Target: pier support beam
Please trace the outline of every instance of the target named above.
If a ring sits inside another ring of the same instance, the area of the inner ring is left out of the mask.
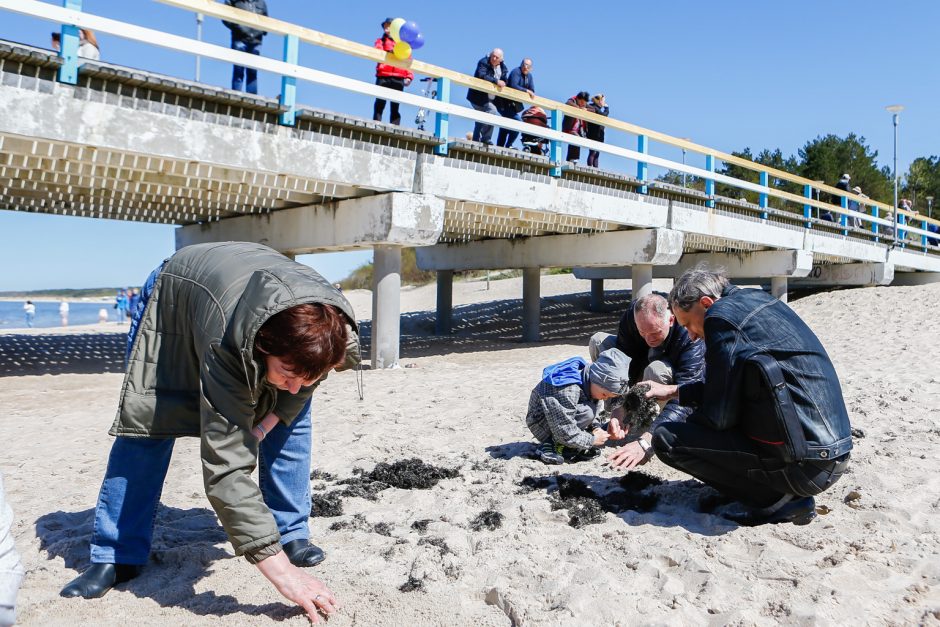
[[[540,268],[536,267],[523,269],[523,326],[522,333],[524,342],[538,342],[540,337]]]
[[[397,367],[399,359],[400,327],[401,247],[381,245],[374,247],[373,270],[373,312],[371,346],[371,364],[373,369]]]
[[[788,299],[788,278],[785,276],[776,276],[771,278],[771,294],[779,300],[786,303]]]
[[[440,335],[449,335],[452,331],[452,304],[453,282],[453,270],[441,270],[437,272],[437,294],[436,309],[435,334]]]
[[[604,279],[591,279],[591,283],[590,302],[589,307],[591,311],[597,312],[602,311],[604,302]]]
[[[637,264],[632,266],[632,301],[652,292],[653,266],[649,264]]]

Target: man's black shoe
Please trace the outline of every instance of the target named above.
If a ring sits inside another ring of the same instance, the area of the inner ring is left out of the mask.
[[[142,566],[117,564],[106,564],[94,563],[80,575],[61,590],[60,596],[67,597],[81,597],[87,599],[100,598],[117,584],[126,582],[138,576],[142,570]]]
[[[810,523],[816,516],[814,497],[804,497],[797,499],[791,500],[772,510],[752,510],[744,512],[735,512],[723,514],[725,517],[743,526],[756,526],[766,524],[791,523],[795,525],[805,525]]]
[[[289,542],[283,545],[283,549],[292,564],[298,567],[310,567],[315,566],[322,562],[325,558],[325,554],[323,550],[315,545],[311,544],[308,540],[298,539]]]
[[[600,455],[600,448],[592,446],[591,448],[585,450],[568,447],[564,447],[562,454],[565,460],[571,463],[576,463],[593,459]]]

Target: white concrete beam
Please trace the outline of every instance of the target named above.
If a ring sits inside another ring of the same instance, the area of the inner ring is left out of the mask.
[[[900,248],[893,248],[888,253],[887,261],[898,267],[907,268],[932,272],[940,272],[940,255],[934,254],[930,254],[910,248],[898,249]]]
[[[642,227],[665,227],[668,215],[668,200],[652,197],[643,197],[618,190],[606,190],[599,186],[592,190],[572,182],[550,177],[527,178],[519,177],[516,170],[506,169],[504,176],[497,172],[468,169],[455,169],[448,159],[421,156],[418,161],[413,191],[457,200],[497,206],[576,216]]]
[[[510,268],[557,267],[585,265],[673,264],[682,254],[683,237],[681,233],[665,229],[654,229],[588,234],[545,236],[509,240],[497,239],[416,248],[417,266],[424,270],[466,270]]]
[[[444,219],[444,200],[433,196],[401,192],[394,192],[324,204],[281,210],[266,214],[250,215],[226,219],[211,223],[181,227],[176,230],[176,248],[198,243],[221,241],[250,241],[262,243],[278,250],[296,255],[329,250],[380,245],[423,246],[437,243],[443,229]]]
[[[812,270],[808,276],[790,280],[790,287],[819,287],[842,286],[864,286],[887,285],[891,283],[894,277],[894,265],[889,263],[856,263],[848,264],[814,265]]]
[[[724,214],[714,209],[707,209],[672,200],[670,207],[670,219],[668,227],[676,230],[724,238],[736,241],[757,243],[768,247],[794,250],[804,248],[804,238],[803,231],[763,222]]]
[[[735,253],[692,253],[683,255],[676,265],[668,266],[654,266],[653,271],[653,278],[675,278],[703,261],[711,267],[723,267],[730,278],[751,277],[798,277],[807,276],[812,269],[813,254],[803,250],[781,250],[779,251],[759,251]],[[632,269],[628,267],[599,267],[587,268],[574,268],[575,277],[582,279],[629,279],[633,277]]]
[[[884,262],[886,253],[885,245],[879,245],[872,242],[853,240],[830,234],[824,234],[807,230],[805,234],[805,242],[802,248],[815,253],[835,255],[861,261]]]

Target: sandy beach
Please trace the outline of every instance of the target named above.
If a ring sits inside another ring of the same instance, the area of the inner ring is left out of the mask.
[[[559,502],[559,485],[570,491],[576,477],[598,494],[623,494],[622,476],[595,460],[551,468],[529,458],[533,442],[524,422],[527,398],[545,365],[573,355],[587,356],[586,341],[595,330],[613,331],[627,301],[628,282],[608,281],[607,313],[587,312],[589,284],[567,274],[542,277],[542,342],[520,344],[521,279],[454,284],[454,335],[433,336],[435,287],[405,288],[402,297],[402,369],[364,372],[365,401],[358,399],[355,373],[332,374],[314,396],[314,468],[321,472],[313,482],[315,498],[345,489],[341,481],[382,464],[413,458],[457,472],[429,489],[386,488],[370,498],[341,496],[342,515],[311,518],[312,538],[329,556],[313,573],[327,582],[345,607],[330,625],[603,625],[940,624],[940,370],[938,366],[940,286],[849,289],[806,296],[790,303],[822,339],[835,364],[856,434],[851,472],[817,500],[821,515],[809,526],[738,527],[709,510],[714,491],[654,460],[627,481],[635,508],[602,513],[598,523],[575,527],[579,513]],[[216,625],[306,625],[308,620],[231,548],[205,496],[196,439],[178,440],[157,517],[153,553],[142,576],[96,600],[60,599],[58,590],[87,565],[93,510],[112,439],[107,434],[119,395],[122,336],[110,325],[0,332],[0,396],[3,400],[4,450],[0,465],[16,520],[13,532],[28,575],[19,595],[19,625]],[[346,293],[362,321],[371,315],[370,292]]]

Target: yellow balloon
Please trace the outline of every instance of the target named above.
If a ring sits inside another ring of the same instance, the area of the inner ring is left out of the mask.
[[[400,30],[401,26],[405,24],[406,20],[400,17],[396,18],[390,23],[389,32],[390,37],[397,42],[401,41],[400,40]]]
[[[393,54],[397,59],[404,60],[411,56],[412,49],[411,45],[402,41],[400,41],[395,44],[393,51]]]

